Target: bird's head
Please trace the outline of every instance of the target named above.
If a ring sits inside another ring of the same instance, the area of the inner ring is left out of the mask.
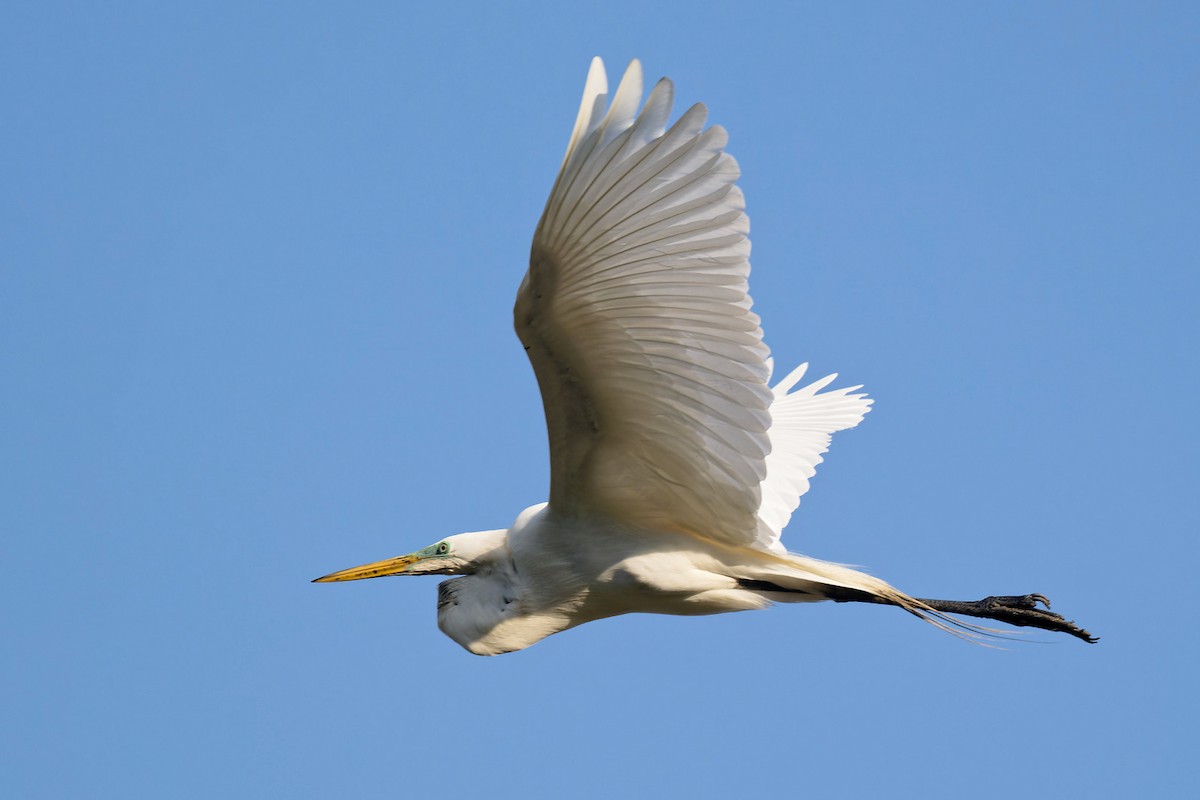
[[[410,554],[383,560],[335,572],[316,579],[312,582],[334,582],[400,575],[457,575],[474,573],[483,565],[500,556],[506,546],[508,530],[493,530],[456,534]]]

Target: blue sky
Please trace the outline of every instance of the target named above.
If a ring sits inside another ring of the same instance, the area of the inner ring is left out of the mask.
[[[12,798],[425,796],[452,791],[487,797],[740,796],[1113,797],[1187,794],[1196,781],[1196,461],[1200,16],[1189,4],[527,4],[76,4],[8,2],[0,13],[0,518],[5,569],[0,664],[0,782]],[[840,435],[784,539],[800,553],[863,566],[915,595],[956,598],[1039,591],[1104,639],[1096,646],[1046,634],[1001,651],[967,645],[888,608],[823,605],[696,619],[630,617],[591,624],[500,659],[473,658],[436,631],[433,578],[312,586],[312,576],[426,546],[448,533],[503,526],[546,493],[546,445],[535,381],[509,325],[531,233],[565,146],[589,59],[600,54],[617,73],[632,56],[677,82],[678,109],[700,99],[730,132],[753,225],[753,294],[780,369],[805,361],[867,387],[877,404],[860,428]]]

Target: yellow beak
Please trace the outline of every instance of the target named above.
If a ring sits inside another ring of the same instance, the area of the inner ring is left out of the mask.
[[[313,580],[312,582],[334,582],[355,580],[396,575],[404,572],[412,565],[421,559],[420,555],[412,554],[375,562],[335,572]]]

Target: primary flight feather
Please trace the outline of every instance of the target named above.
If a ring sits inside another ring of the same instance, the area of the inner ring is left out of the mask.
[[[633,60],[610,102],[603,62],[592,61],[574,130],[531,246],[530,265],[517,293],[513,319],[541,389],[549,439],[551,474],[548,503],[527,508],[510,528],[454,535],[418,552],[326,575],[318,583],[417,573],[460,575],[439,585],[438,623],[446,634],[474,654],[491,655],[522,649],[552,634],[594,619],[635,612],[695,615],[762,608],[774,602],[851,601],[895,605],[950,631],[990,632],[945,616],[952,612],[1065,632],[1091,641],[1091,635],[1050,611],[1042,595],[991,597],[975,602],[917,599],[861,571],[787,552],[779,540],[834,432],[858,425],[872,402],[855,387],[823,392],[833,375],[799,388],[805,365],[770,387],[772,364],[747,288],[750,244],[737,163],[724,149],[728,138],[720,126],[705,127],[706,109],[698,103],[668,127],[674,87],[662,78],[642,105],[642,68]]]

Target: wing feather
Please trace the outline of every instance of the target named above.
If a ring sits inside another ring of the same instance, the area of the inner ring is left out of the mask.
[[[856,426],[870,409],[872,400],[857,391],[861,385],[827,392],[820,391],[836,379],[836,373],[813,382],[797,390],[791,391],[806,373],[808,365],[803,364],[774,386],[771,410],[772,423],[770,434],[772,449],[766,460],[767,474],[762,484],[762,504],[759,511],[760,527],[756,545],[779,552],[783,549],[780,539],[782,531],[799,505],[801,496],[809,490],[809,483],[829,446],[833,433]]]
[[[566,155],[534,237],[530,266],[519,290],[514,313],[516,329],[529,354],[543,396],[551,454],[550,507],[564,514],[606,513],[637,525],[691,531],[738,544],[752,544],[757,536],[771,425],[768,353],[747,289],[749,240],[737,164],[724,150],[728,137],[720,126],[705,128],[706,110],[696,104],[667,129],[674,94],[670,80],[659,80],[641,110],[642,68],[632,62],[606,110],[607,82],[599,59],[593,62]]]

